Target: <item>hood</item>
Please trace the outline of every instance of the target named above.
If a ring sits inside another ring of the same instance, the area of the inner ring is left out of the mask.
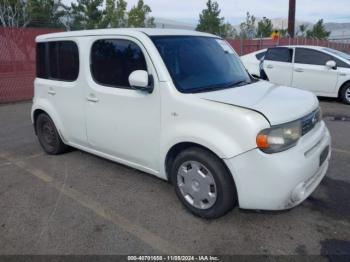
[[[264,81],[259,81],[255,83],[243,86],[216,91],[193,94],[202,99],[233,105],[250,109],[257,111],[264,115],[269,121],[271,125],[275,125],[280,124],[298,119],[306,115],[314,110],[318,107],[318,100],[316,96],[310,92],[290,87],[280,86]]]

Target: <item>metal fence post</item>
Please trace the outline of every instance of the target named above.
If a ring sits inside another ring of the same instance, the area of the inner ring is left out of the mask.
[[[244,39],[240,38],[240,54],[242,57],[243,53],[243,40]]]

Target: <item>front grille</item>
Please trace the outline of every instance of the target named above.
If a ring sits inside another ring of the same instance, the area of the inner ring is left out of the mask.
[[[318,109],[314,111],[301,119],[302,129],[302,136],[306,134],[312,130],[315,126],[321,119],[321,114],[320,109]]]

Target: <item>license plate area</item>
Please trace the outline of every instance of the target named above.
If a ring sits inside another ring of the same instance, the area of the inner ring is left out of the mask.
[[[324,148],[320,155],[319,167],[320,166],[326,161],[324,160],[326,160],[329,153],[329,146],[328,146]]]

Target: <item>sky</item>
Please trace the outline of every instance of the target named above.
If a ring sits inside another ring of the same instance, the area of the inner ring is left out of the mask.
[[[257,17],[280,18],[286,18],[288,15],[288,0],[216,0],[221,10],[221,14],[226,20],[232,24],[240,24],[244,19],[247,11]],[[322,18],[327,22],[350,22],[350,0],[296,0],[297,4],[296,13],[296,20],[304,22],[309,22],[313,23]],[[206,0],[144,0],[144,2],[150,6],[152,10],[151,15],[157,18],[167,19],[194,24],[198,22],[199,13],[206,7]],[[129,10],[138,0],[127,0]],[[73,0],[62,0],[67,4]]]

